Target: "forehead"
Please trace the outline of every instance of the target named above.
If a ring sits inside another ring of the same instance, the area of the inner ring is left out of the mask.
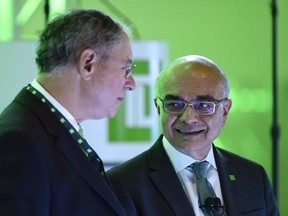
[[[165,79],[163,79],[163,86],[161,94],[164,98],[167,95],[175,95],[187,100],[191,100],[196,99],[200,97],[207,97],[217,99],[222,98],[224,93],[224,88],[221,81],[221,77],[219,71],[214,67],[210,65],[199,63],[186,62],[178,65],[170,69],[167,73]]]
[[[118,45],[117,45],[110,51],[109,55],[110,57],[115,59],[115,60],[119,61],[124,64],[131,64],[132,62],[133,56],[130,41],[126,33],[122,33],[121,38],[121,39]]]

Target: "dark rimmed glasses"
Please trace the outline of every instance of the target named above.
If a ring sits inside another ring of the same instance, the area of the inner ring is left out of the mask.
[[[210,115],[214,114],[215,111],[217,106],[222,102],[223,102],[229,98],[226,97],[218,101],[209,101],[195,100],[189,103],[185,101],[181,100],[162,100],[162,99],[158,97],[157,99],[158,99],[162,102],[163,108],[163,109],[166,113],[177,114],[182,114],[188,106],[191,106],[195,113],[199,114],[200,115]]]

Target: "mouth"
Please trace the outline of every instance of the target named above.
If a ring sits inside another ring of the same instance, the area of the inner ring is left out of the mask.
[[[176,129],[177,132],[183,135],[198,135],[202,133],[203,131],[204,133],[204,129],[202,130],[190,130],[180,129]]]

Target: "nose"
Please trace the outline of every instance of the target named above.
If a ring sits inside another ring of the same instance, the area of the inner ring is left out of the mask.
[[[199,121],[199,116],[194,110],[192,106],[187,106],[183,113],[181,114],[180,119],[183,123],[184,122],[188,124],[192,124],[195,123]]]
[[[134,78],[132,75],[127,78],[126,79],[124,88],[127,90],[130,90],[131,91],[135,89],[136,87],[136,83]]]

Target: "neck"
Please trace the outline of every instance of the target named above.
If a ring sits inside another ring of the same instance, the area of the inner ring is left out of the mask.
[[[82,120],[81,116],[79,115],[80,105],[77,95],[78,95],[78,86],[75,77],[70,73],[72,72],[67,72],[63,72],[53,76],[45,74],[42,74],[37,77],[37,82],[52,96],[64,107],[70,112],[75,119],[79,124]]]

